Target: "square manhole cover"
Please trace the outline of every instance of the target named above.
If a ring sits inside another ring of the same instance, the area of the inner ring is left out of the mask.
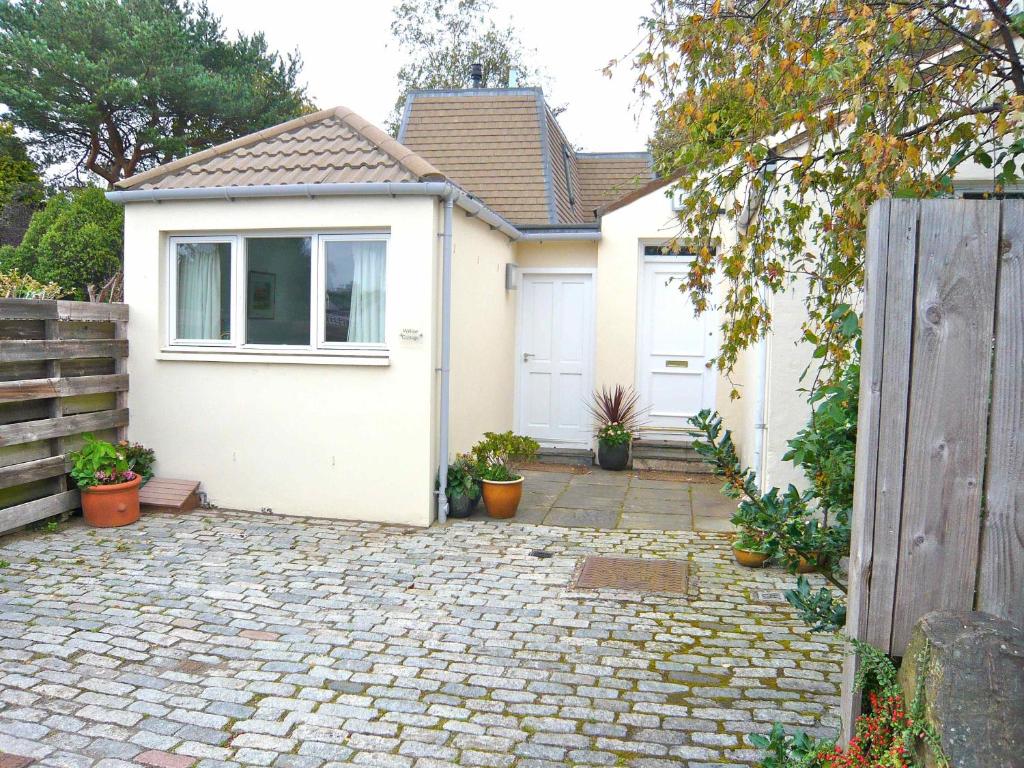
[[[575,582],[576,588],[589,589],[611,589],[641,592],[668,592],[687,593],[689,569],[688,562],[683,560],[622,558],[595,556],[587,556]]]

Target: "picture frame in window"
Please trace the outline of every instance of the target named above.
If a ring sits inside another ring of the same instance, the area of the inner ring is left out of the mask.
[[[275,316],[276,286],[276,275],[272,273],[250,270],[247,277],[247,314],[249,318],[273,320]]]

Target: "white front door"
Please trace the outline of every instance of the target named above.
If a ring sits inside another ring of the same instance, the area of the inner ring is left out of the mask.
[[[592,439],[591,419],[585,406],[591,394],[594,320],[593,276],[589,274],[570,274],[558,272],[522,273],[517,356],[518,374],[518,431],[534,438],[544,446],[589,447]]]
[[[706,363],[715,353],[715,324],[709,311],[696,318],[688,293],[680,291],[680,278],[684,277],[688,268],[685,257],[647,258],[643,263],[639,299],[638,389],[642,406],[647,409],[642,436],[649,439],[687,439],[688,418],[702,409],[714,407],[715,372],[706,368]]]

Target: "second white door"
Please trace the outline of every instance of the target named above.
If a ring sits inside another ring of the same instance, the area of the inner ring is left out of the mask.
[[[593,335],[594,323],[593,277],[589,274],[527,273],[522,275],[518,354],[518,411],[519,431],[536,439],[544,446],[589,447],[592,439],[591,421],[586,406],[592,387]]]
[[[715,353],[715,325],[710,311],[696,317],[688,293],[679,290],[688,268],[685,257],[645,258],[642,270],[639,313],[638,380],[640,400],[647,413],[642,436],[655,439],[684,440],[688,438],[689,418],[702,409],[714,407],[715,373],[706,366]]]

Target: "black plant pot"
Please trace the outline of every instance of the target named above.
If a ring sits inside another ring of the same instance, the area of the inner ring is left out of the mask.
[[[598,455],[598,462],[601,468],[613,471],[621,471],[627,467],[629,460],[630,443],[629,442],[610,445],[599,440]]]
[[[459,494],[458,496],[448,496],[448,516],[452,518],[464,518],[469,516],[476,505],[476,500],[471,500],[469,496],[465,494]]]

